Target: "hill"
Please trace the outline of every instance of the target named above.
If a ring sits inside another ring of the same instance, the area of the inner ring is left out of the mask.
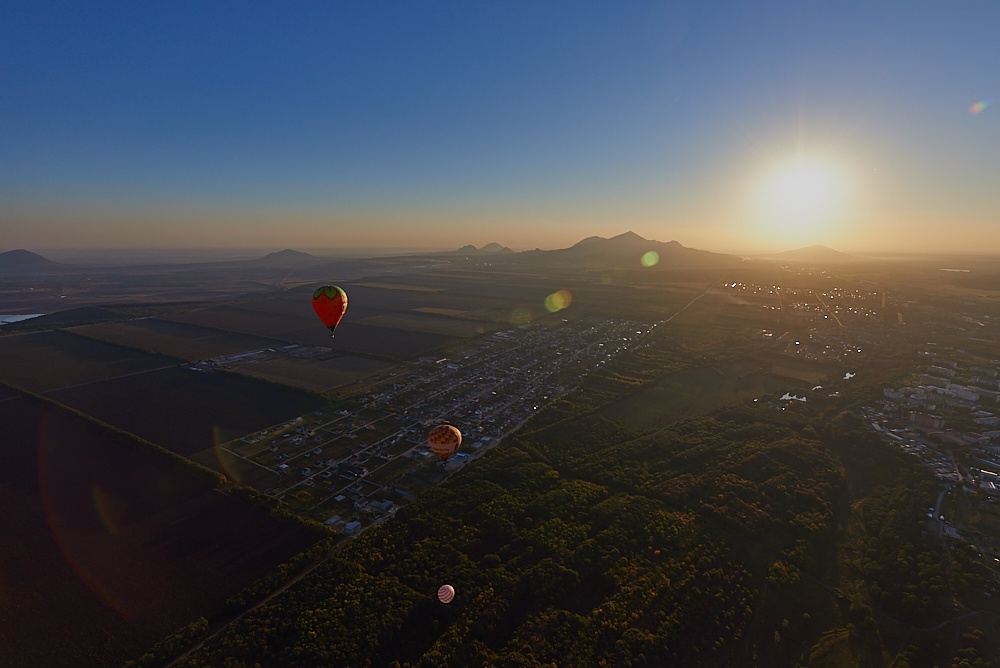
[[[572,264],[583,266],[641,266],[641,260],[648,253],[652,252],[656,254],[655,259],[650,265],[662,268],[679,265],[692,266],[705,266],[730,264],[738,262],[738,258],[732,255],[715,253],[686,247],[676,241],[663,242],[646,239],[633,232],[629,231],[610,238],[594,236],[583,239],[570,248],[546,251],[540,250],[531,251],[521,254],[531,261],[539,263]]]
[[[256,266],[277,267],[294,267],[312,265],[324,261],[323,259],[304,252],[287,249],[270,253],[260,258],[252,260],[245,261],[246,264],[251,264]]]
[[[813,245],[769,255],[759,257],[770,259],[814,263],[819,263],[854,262],[862,259],[833,249],[823,245]]]
[[[496,242],[492,242],[480,248],[470,244],[457,249],[455,253],[467,255],[502,254],[514,254],[513,250]]]
[[[19,273],[37,273],[62,271],[70,267],[51,261],[36,253],[22,249],[8,251],[0,254],[0,273],[14,274]]]

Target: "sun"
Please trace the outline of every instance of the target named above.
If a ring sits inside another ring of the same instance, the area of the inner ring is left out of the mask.
[[[835,229],[842,216],[846,190],[845,179],[835,163],[816,157],[799,157],[772,167],[763,179],[758,189],[758,219],[766,235],[772,241],[783,241],[787,243],[821,243],[824,236]]]

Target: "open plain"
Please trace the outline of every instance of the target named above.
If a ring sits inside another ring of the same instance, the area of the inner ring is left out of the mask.
[[[232,617],[289,579],[280,563],[308,551],[321,537],[376,536],[340,546],[374,577],[384,577],[370,550],[373,540],[417,541],[392,558],[422,551],[424,538],[401,538],[411,531],[442,535],[430,500],[482,477],[476,493],[500,494],[477,511],[453,518],[483,540],[456,546],[464,563],[508,559],[512,569],[525,567],[529,545],[563,568],[597,568],[573,550],[611,530],[601,500],[615,489],[661,508],[638,510],[688,526],[687,544],[717,541],[718,567],[739,581],[739,597],[713,613],[746,626],[744,641],[726,644],[729,657],[757,651],[777,666],[821,657],[904,652],[916,629],[950,620],[936,595],[912,609],[899,607],[850,569],[863,519],[851,509],[881,494],[906,494],[888,469],[861,463],[878,456],[903,471],[903,450],[843,426],[888,387],[915,378],[923,350],[960,358],[985,379],[1000,340],[1000,298],[988,289],[996,265],[979,263],[959,275],[925,262],[834,265],[734,259],[692,266],[680,262],[650,270],[624,260],[575,264],[514,255],[498,261],[449,254],[351,264],[351,275],[326,275],[350,294],[349,312],[332,338],[308,306],[317,267],[268,269],[258,277],[245,265],[175,273],[156,299],[150,299],[150,269],[132,284],[126,275],[89,282],[63,300],[42,287],[62,277],[16,277],[11,285],[37,283],[39,300],[23,309],[48,315],[3,326],[0,338],[0,405],[10,466],[4,472],[5,524],[13,537],[0,554],[12,578],[3,591],[20,605],[2,619],[4,638],[25,638],[19,662],[53,663],[61,651],[85,651],[97,664],[135,658],[179,626],[187,630],[151,650],[147,665],[161,665],[211,628],[248,637],[258,633]],[[990,504],[943,499],[981,555],[984,588],[997,581]],[[592,601],[551,590],[545,603],[590,620],[624,585],[592,572],[586,576]],[[840,631],[852,614],[831,591],[849,590],[872,606],[883,636],[863,647]],[[443,465],[426,448],[426,429],[440,421],[460,425],[466,438],[459,453]],[[338,560],[308,553],[330,585],[309,578],[274,605],[280,610],[315,588],[348,586]],[[189,665],[211,665],[241,643],[225,634],[191,656]],[[988,627],[992,605],[957,583],[954,590]],[[960,469],[986,456],[959,447],[959,431],[946,438]],[[781,647],[764,646],[789,614],[816,620],[792,624]],[[414,594],[408,584],[386,585],[399,611]],[[988,409],[947,417],[968,432]],[[515,636],[490,632],[490,652],[507,651]],[[494,570],[471,571],[462,587],[488,595],[477,583]],[[554,515],[542,499],[584,504]],[[59,584],[33,593],[25,584],[44,576]],[[61,619],[58,639],[32,621]],[[673,566],[693,557],[661,545]],[[533,624],[530,609],[519,609],[510,624]],[[833,531],[845,532],[840,549],[829,542]],[[943,637],[933,642],[943,656],[951,646]],[[783,599],[760,594],[783,586]],[[239,591],[262,576],[252,595]]]

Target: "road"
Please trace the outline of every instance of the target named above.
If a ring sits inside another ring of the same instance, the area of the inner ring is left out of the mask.
[[[709,285],[706,289],[677,311],[662,321],[664,323],[672,321],[677,316],[703,297],[707,292],[716,287],[722,282],[723,277],[721,275],[713,284]]]
[[[839,320],[834,311],[825,303],[819,293],[814,290],[812,293],[817,299],[826,311],[837,323],[842,329],[846,326]]]

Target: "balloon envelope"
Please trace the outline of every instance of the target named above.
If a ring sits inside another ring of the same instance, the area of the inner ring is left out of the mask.
[[[441,602],[446,604],[451,602],[455,596],[455,589],[450,585],[446,584],[441,586],[438,590],[438,598]]]
[[[341,320],[347,308],[347,295],[342,289],[336,286],[322,286],[314,291],[312,301],[313,308],[320,320],[333,332]]]
[[[434,427],[430,432],[428,436],[428,443],[431,450],[443,460],[446,461],[459,449],[462,441],[462,437],[461,433],[458,429],[451,425],[444,424]]]

